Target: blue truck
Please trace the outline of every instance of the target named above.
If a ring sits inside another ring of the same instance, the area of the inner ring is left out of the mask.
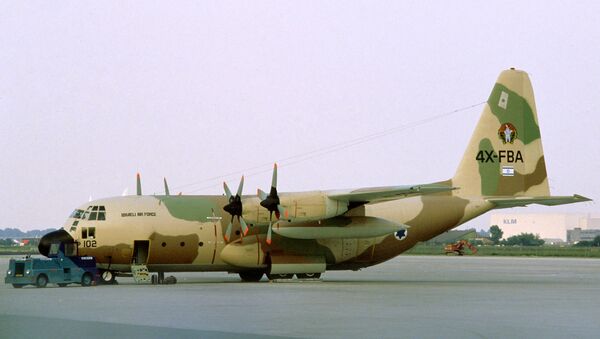
[[[10,259],[9,266],[5,279],[5,283],[11,284],[16,288],[20,288],[27,285],[33,285],[41,288],[45,287],[49,283],[54,283],[61,287],[67,286],[69,284],[80,284],[83,286],[89,286],[96,283],[98,279],[98,272],[95,258],[88,256],[75,256],[74,244],[56,244],[52,244],[47,258],[33,258],[29,256],[18,259]]]

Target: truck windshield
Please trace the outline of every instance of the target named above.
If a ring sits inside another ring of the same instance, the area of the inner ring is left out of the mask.
[[[59,250],[60,245],[58,243],[54,243],[50,245],[49,255],[57,255]]]

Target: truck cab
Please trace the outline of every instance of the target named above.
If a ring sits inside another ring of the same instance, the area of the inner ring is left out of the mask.
[[[5,283],[10,283],[16,288],[20,288],[27,285],[33,285],[41,288],[45,287],[49,283],[53,283],[63,287],[73,283],[85,286],[89,286],[95,283],[98,278],[98,271],[96,267],[96,261],[94,257],[86,256],[77,256],[75,244],[55,243],[50,246],[49,256],[46,258],[33,258],[29,256],[17,259],[13,258],[9,260],[9,265],[5,279]]]

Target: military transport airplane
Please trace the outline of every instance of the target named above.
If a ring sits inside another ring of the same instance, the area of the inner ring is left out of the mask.
[[[356,270],[383,262],[404,252],[419,242],[428,240],[490,210],[537,204],[551,206],[591,200],[582,196],[550,196],[549,188],[538,120],[532,87],[527,72],[511,69],[501,73],[492,91],[462,160],[453,178],[435,183],[332,191],[281,193],[277,192],[277,169],[275,165],[269,194],[258,189],[258,195],[242,195],[243,177],[234,195],[224,183],[225,196],[170,195],[165,179],[165,195],[143,196],[138,175],[137,195],[115,197],[93,201],[76,208],[62,229],[43,236],[39,246],[40,253],[47,255],[53,242],[67,243],[81,255],[95,256],[104,282],[113,282],[116,275],[130,273],[133,264],[146,266],[149,271],[157,273],[185,271],[225,271],[238,274],[243,281],[259,281],[265,273],[269,278],[318,277],[327,270]]]

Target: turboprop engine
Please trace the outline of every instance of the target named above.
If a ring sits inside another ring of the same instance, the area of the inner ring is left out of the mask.
[[[295,222],[319,222],[344,214],[348,209],[348,201],[330,199],[326,192],[318,191],[296,193],[279,195],[277,191],[277,164],[274,164],[271,186],[268,194],[258,188],[257,197],[242,197],[244,177],[242,177],[235,196],[224,182],[224,189],[229,203],[222,208],[232,216],[224,235],[226,241],[230,240],[234,220],[237,218],[244,236],[249,232],[248,224],[254,226],[269,225],[265,242],[270,245],[272,240],[273,224],[282,221]]]
[[[405,233],[408,226],[380,218],[361,216],[340,216],[320,221],[298,222],[279,221],[274,224],[273,231],[282,237],[294,239],[316,239],[320,240],[333,239],[349,239],[374,238],[400,232]],[[267,262],[267,254],[269,247],[264,248],[261,241],[250,237],[242,242],[229,243],[220,254],[222,260],[231,265],[244,268],[264,268],[271,265],[271,272],[282,273],[317,273],[325,265],[324,257],[314,258],[314,254],[305,256],[301,251],[282,257],[272,254],[269,258],[271,262]],[[279,265],[293,265],[293,267],[281,266]],[[289,268],[290,272],[283,272]]]

